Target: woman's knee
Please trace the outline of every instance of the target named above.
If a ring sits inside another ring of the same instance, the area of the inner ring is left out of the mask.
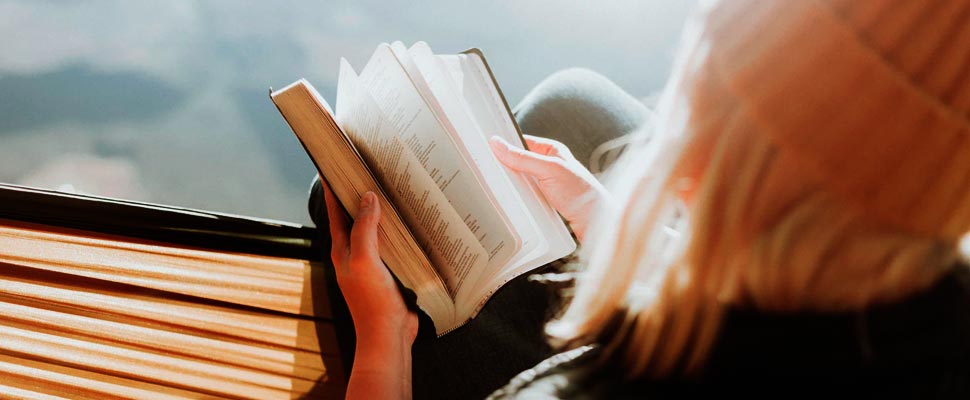
[[[571,68],[556,72],[545,79],[526,95],[515,109],[515,116],[524,133],[556,139],[568,145],[578,159],[585,164],[595,148],[604,143],[637,130],[646,123],[650,113],[646,106],[603,75],[585,68]]]
[[[602,108],[604,102],[612,102],[611,98],[621,93],[626,94],[611,81],[600,74],[586,68],[571,68],[557,71],[544,79],[526,95],[516,108],[516,115],[527,119],[555,118],[559,114],[566,114],[570,112],[585,112],[591,108]]]

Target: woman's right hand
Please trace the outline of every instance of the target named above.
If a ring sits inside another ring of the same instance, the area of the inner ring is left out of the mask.
[[[496,136],[490,138],[490,144],[496,157],[507,167],[515,171],[524,173],[534,178],[543,194],[550,203],[566,220],[579,240],[583,240],[594,211],[609,198],[609,193],[605,188],[580,162],[575,159],[567,147],[563,143],[550,139],[526,135],[524,137],[529,150],[525,150],[511,145],[506,141]]]

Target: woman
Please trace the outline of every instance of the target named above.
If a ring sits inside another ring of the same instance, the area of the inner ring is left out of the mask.
[[[967,398],[970,375],[970,275],[960,256],[958,243],[970,224],[970,1],[886,2],[843,0],[776,2],[745,0],[715,4],[703,10],[687,28],[683,48],[659,106],[659,117],[650,141],[637,140],[610,173],[607,195],[562,145],[534,138],[528,153],[494,142],[496,156],[511,168],[532,174],[581,239],[588,267],[580,273],[573,297],[546,330],[553,343],[565,351],[516,379],[495,396],[609,397],[738,389],[755,395],[769,382],[798,390],[795,395],[839,389],[898,395]],[[330,208],[334,263],[359,336],[347,397],[410,397],[410,349],[417,318],[406,309],[378,255],[375,231],[379,208],[365,195],[353,228],[336,206]]]

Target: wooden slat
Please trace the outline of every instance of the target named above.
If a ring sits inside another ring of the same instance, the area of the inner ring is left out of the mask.
[[[0,393],[6,396],[17,393],[14,388],[36,394],[38,398],[100,399],[145,399],[149,398],[161,400],[170,399],[199,399],[218,398],[214,396],[127,379],[13,356],[0,353],[0,374],[4,377],[3,381],[8,387],[0,386]],[[35,398],[33,394],[26,398]]]
[[[68,307],[82,309],[106,318],[120,315],[148,323],[167,325],[191,331],[202,331],[220,335],[258,341],[320,353],[320,341],[335,346],[322,351],[333,351],[337,345],[329,323],[212,305],[128,292],[119,289],[114,285],[87,280],[83,286],[66,279],[57,282],[56,277],[71,277],[64,274],[54,274],[44,271],[32,271],[28,268],[0,263],[0,293],[12,296]]]
[[[164,355],[82,340],[11,326],[0,326],[0,350],[9,354],[28,355],[32,358],[97,372],[217,395],[271,399],[288,398],[291,392],[312,387],[312,382],[209,361],[202,361],[171,355]]]
[[[138,240],[119,241],[107,239],[98,235],[83,235],[72,231],[53,231],[42,226],[2,220],[0,227],[0,261],[47,270],[150,288],[295,314],[313,315],[313,308],[303,305],[312,302],[312,293],[305,293],[306,278],[311,275],[309,261],[233,253],[213,252],[150,243]]]
[[[199,249],[0,220],[0,377],[0,398],[237,398],[244,399],[341,398],[345,389],[346,377],[340,363],[338,346],[332,322],[320,315],[330,316],[321,266],[302,260]]]
[[[158,353],[169,354],[246,367],[282,375],[290,375],[307,379],[318,379],[326,371],[319,354],[292,349],[278,348],[258,343],[239,343],[139,326],[58,312],[0,301],[0,324],[7,326],[19,326],[45,332],[63,332],[79,338],[89,338],[89,342],[111,344]]]

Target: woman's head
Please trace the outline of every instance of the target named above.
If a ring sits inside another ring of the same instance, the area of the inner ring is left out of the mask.
[[[604,212],[587,255],[589,264],[563,317],[549,325],[549,334],[563,342],[599,341],[634,376],[695,372],[703,365],[726,307],[750,307],[782,311],[859,309],[875,303],[895,300],[931,285],[957,259],[956,241],[970,226],[970,44],[951,43],[954,32],[970,37],[970,2],[768,2],[732,1],[705,9],[687,28],[683,49],[658,110],[660,116],[647,142],[618,164],[610,179],[618,203]]]

